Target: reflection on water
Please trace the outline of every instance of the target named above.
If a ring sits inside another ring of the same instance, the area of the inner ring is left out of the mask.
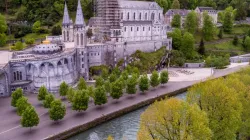
[[[108,137],[108,135],[112,135],[115,139],[116,140],[122,140],[124,137],[124,140],[136,140],[136,134],[139,128],[140,115],[142,114],[147,107],[147,106],[134,111],[117,118],[110,121],[104,123],[88,130],[84,132],[74,136],[68,139],[69,140],[106,140],[104,139]],[[184,94],[177,95],[176,97],[181,99],[185,99],[186,95],[186,93],[182,93]]]

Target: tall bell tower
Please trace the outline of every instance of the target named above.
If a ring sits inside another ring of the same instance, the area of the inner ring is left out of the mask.
[[[77,67],[80,74],[80,76],[85,77],[83,78],[87,79],[89,78],[89,74],[88,57],[87,53],[88,54],[86,46],[87,41],[86,34],[86,25],[85,23],[80,0],[78,0],[77,12],[76,13],[76,18],[74,26],[74,40],[75,48],[77,49],[78,65]]]

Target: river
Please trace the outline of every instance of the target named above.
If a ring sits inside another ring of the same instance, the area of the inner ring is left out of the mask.
[[[86,131],[76,135],[68,139],[69,140],[104,140],[109,136],[107,135],[111,135],[113,136],[115,140],[136,140],[136,135],[139,128],[140,115],[143,113],[148,106],[146,106],[144,107],[124,115],[115,119],[109,121],[97,126],[90,129]],[[177,98],[184,99],[186,98],[186,92],[176,96]]]

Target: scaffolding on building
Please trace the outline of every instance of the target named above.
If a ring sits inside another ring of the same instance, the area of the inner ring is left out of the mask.
[[[111,34],[112,30],[119,30],[120,28],[120,11],[119,0],[94,0],[94,11],[97,17],[101,18],[101,20],[99,20],[100,33],[101,33],[103,37],[107,39],[111,37]]]

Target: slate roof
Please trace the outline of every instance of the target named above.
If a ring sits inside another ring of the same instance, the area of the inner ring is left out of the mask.
[[[85,26],[85,23],[82,10],[81,4],[80,0],[78,0],[78,3],[76,16],[75,25],[80,26]]]
[[[217,12],[217,10],[214,10],[213,7],[197,7],[201,13],[202,12],[206,11],[209,12]]]
[[[165,15],[170,16],[172,16],[178,14],[181,16],[187,16],[187,15],[190,11],[191,10],[181,9],[169,9],[166,13]]]
[[[156,2],[140,1],[136,1],[124,0],[120,0],[119,3],[121,8],[136,9],[162,9]]]

